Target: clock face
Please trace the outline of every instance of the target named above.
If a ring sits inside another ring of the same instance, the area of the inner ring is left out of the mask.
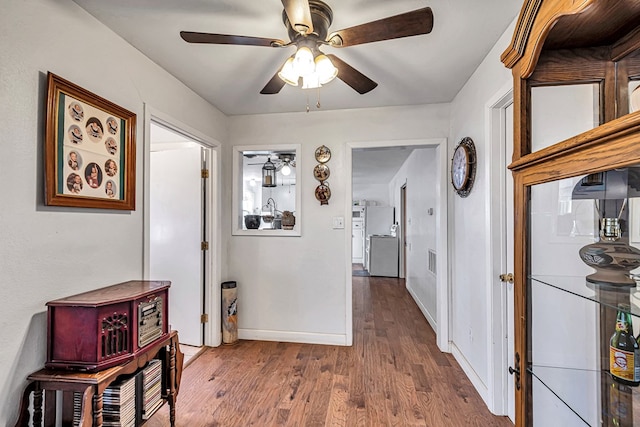
[[[452,183],[455,189],[458,190],[462,189],[466,184],[468,180],[469,168],[469,158],[467,150],[465,146],[459,145],[456,149],[452,161],[452,167],[451,171],[452,177]]]

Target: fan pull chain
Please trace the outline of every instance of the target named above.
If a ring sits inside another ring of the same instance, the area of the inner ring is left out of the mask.
[[[319,110],[321,108],[320,99],[320,87],[318,87],[317,90],[317,102],[316,106]]]
[[[309,95],[307,90],[306,97],[307,100],[306,105],[306,112],[308,113],[310,112],[309,101]]]

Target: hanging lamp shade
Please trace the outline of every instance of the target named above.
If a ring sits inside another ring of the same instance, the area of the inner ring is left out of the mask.
[[[307,47],[303,46],[298,49],[295,55],[293,64],[296,71],[300,76],[305,76],[311,73],[315,70],[315,66],[313,54],[311,50]]]
[[[318,76],[319,82],[322,86],[323,85],[330,82],[337,76],[338,72],[337,68],[335,67],[327,56],[323,54],[319,54],[314,60],[315,64],[315,70]]]
[[[313,89],[321,87],[321,86],[318,74],[315,72],[309,74],[302,77],[303,82],[302,89]]]
[[[284,82],[290,85],[294,86],[298,86],[299,75],[296,71],[294,65],[294,57],[292,56],[287,60],[278,75]]]
[[[267,162],[265,162],[262,168],[262,187],[276,187],[276,181],[275,177],[276,173],[276,168],[274,164],[270,160],[270,158],[268,158]]]

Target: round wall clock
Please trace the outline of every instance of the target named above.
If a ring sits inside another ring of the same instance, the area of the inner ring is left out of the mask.
[[[465,137],[458,145],[454,151],[451,166],[451,180],[454,190],[462,197],[467,197],[470,193],[475,179],[476,169],[476,153],[475,146],[471,138]]]

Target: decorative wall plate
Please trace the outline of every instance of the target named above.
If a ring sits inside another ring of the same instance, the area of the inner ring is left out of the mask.
[[[327,164],[319,164],[314,167],[314,168],[313,172],[316,179],[321,182],[326,180],[329,178],[330,174],[330,170]]]
[[[322,145],[315,150],[315,158],[318,162],[323,163],[325,163],[330,160],[331,156],[331,152],[329,148],[324,145]]]
[[[331,196],[331,192],[330,189],[326,183],[322,183],[316,187],[315,194],[316,199],[321,202],[321,206],[322,205],[328,204],[328,200],[329,200]]]

